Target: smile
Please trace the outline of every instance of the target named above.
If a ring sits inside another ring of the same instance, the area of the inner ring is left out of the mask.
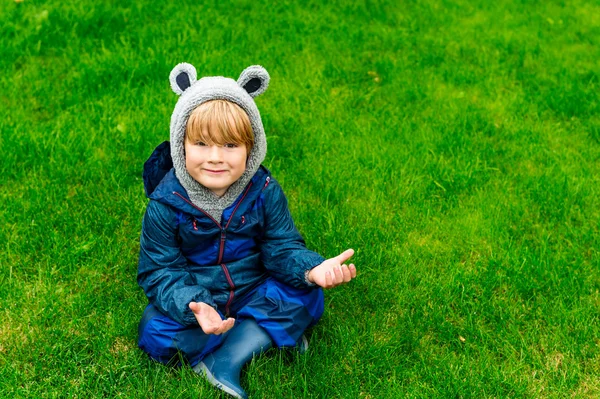
[[[227,171],[225,170],[216,170],[204,169],[204,172],[211,174],[216,174],[216,175],[225,173]]]

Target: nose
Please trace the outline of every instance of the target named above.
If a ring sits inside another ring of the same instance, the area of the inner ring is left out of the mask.
[[[212,145],[209,149],[209,153],[208,162],[213,163],[218,163],[222,162],[221,150],[221,146]]]

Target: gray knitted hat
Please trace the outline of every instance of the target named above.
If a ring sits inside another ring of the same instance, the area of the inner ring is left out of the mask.
[[[176,175],[179,181],[186,190],[192,203],[212,216],[215,220],[220,221],[223,210],[233,203],[254,175],[265,157],[267,146],[264,129],[258,109],[253,98],[265,92],[268,86],[270,78],[268,72],[262,67],[257,65],[248,67],[242,72],[237,81],[224,77],[204,77],[197,81],[196,68],[190,64],[181,62],[170,72],[170,84],[174,92],[180,96],[171,117],[170,132],[171,154]],[[248,115],[254,135],[254,146],[248,155],[246,169],[240,178],[230,186],[223,196],[219,197],[210,190],[199,183],[187,172],[184,151],[185,131],[190,114],[196,107],[205,102],[216,99],[227,100],[239,105]]]

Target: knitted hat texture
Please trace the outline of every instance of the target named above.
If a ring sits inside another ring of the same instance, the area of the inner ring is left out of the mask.
[[[171,117],[170,132],[171,154],[176,176],[185,189],[192,203],[206,212],[219,222],[223,210],[233,203],[257,171],[266,155],[267,146],[265,133],[260,114],[254,100],[255,97],[265,92],[268,87],[270,78],[268,73],[261,65],[250,66],[243,71],[237,80],[220,76],[197,79],[196,70],[190,63],[180,63],[172,70],[169,79],[174,92],[180,96]],[[186,167],[184,146],[186,126],[190,115],[195,108],[205,102],[218,99],[230,101],[240,106],[248,115],[254,135],[254,146],[248,155],[246,169],[240,178],[230,186],[223,196],[219,197],[209,189],[197,182],[187,171]]]

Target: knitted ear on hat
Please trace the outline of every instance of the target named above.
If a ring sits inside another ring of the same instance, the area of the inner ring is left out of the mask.
[[[180,63],[174,67],[170,74],[169,78],[172,90],[178,95],[182,95],[184,91],[190,87],[196,82],[197,78],[197,74],[196,70],[194,66],[188,63]]]
[[[263,93],[267,90],[270,79],[270,77],[266,69],[259,65],[255,65],[247,68],[241,73],[239,79],[238,77],[237,83],[246,90],[251,97],[256,97]]]

